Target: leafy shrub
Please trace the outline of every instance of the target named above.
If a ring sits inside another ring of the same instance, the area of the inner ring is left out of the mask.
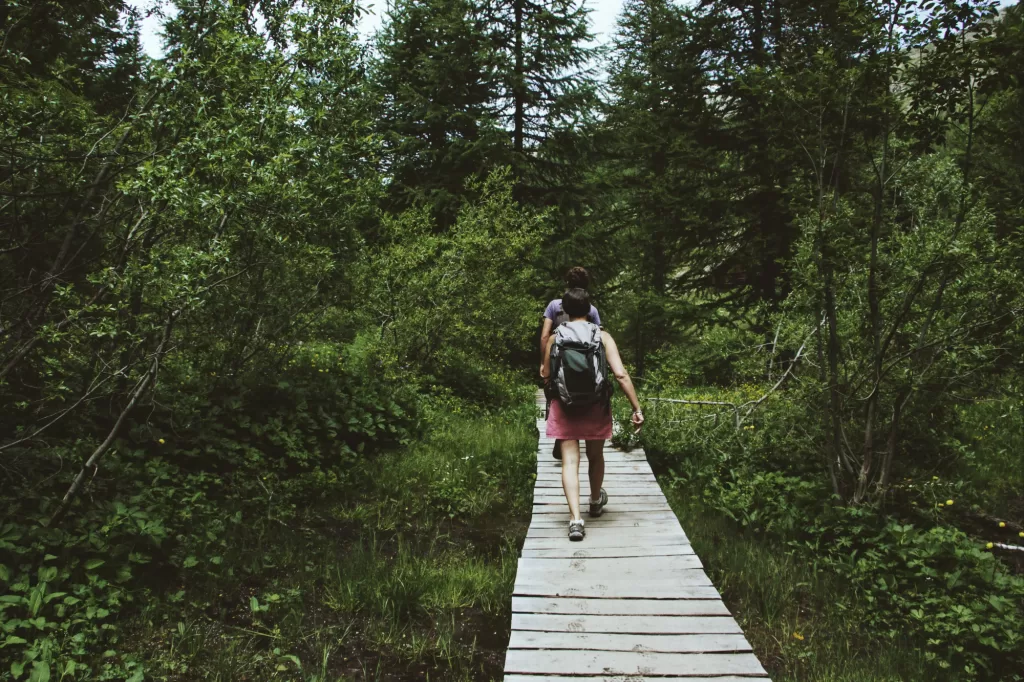
[[[935,480],[914,486],[915,506],[907,506],[908,519],[894,516],[893,511],[870,506],[848,507],[838,504],[820,475],[814,447],[816,422],[803,415],[800,403],[781,397],[758,411],[737,431],[730,408],[650,402],[644,410],[648,420],[639,436],[655,463],[670,470],[670,484],[700,495],[704,504],[717,510],[747,530],[771,536],[809,564],[845,582],[851,590],[846,607],[866,631],[885,638],[913,635],[936,667],[959,679],[1017,680],[1024,653],[1024,579],[1014,575],[982,544],[949,525],[937,501],[966,495],[966,488]],[[753,386],[723,390],[675,391],[674,398],[741,404],[759,393]]]
[[[46,527],[46,520],[67,484],[67,474],[52,476],[34,489],[33,494],[5,500],[5,522],[0,529],[0,612],[3,622],[3,656],[13,666],[0,677],[44,679],[48,672],[72,680],[142,673],[133,659],[120,653],[121,632],[117,625],[151,589],[160,594],[170,585],[199,585],[237,570],[237,544],[231,540],[241,525],[263,520],[278,523],[296,515],[296,503],[312,504],[325,495],[355,489],[366,477],[366,460],[385,449],[408,443],[419,430],[419,396],[413,387],[389,384],[374,372],[375,359],[344,346],[323,343],[306,346],[282,361],[281,371],[271,381],[256,373],[233,377],[202,377],[180,364],[168,366],[168,403],[127,430],[81,500],[58,527]],[[173,603],[185,594],[183,589],[172,589],[167,597]],[[95,653],[106,650],[110,654],[98,660]],[[183,396],[176,400],[175,383]]]

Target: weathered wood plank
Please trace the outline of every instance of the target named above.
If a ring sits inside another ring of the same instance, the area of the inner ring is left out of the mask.
[[[567,676],[561,675],[505,675],[505,682],[638,682],[645,679],[655,679],[648,677],[639,677],[635,675],[616,675],[586,676],[582,677],[578,675]],[[746,675],[739,677],[732,675],[709,677],[666,677],[658,675],[657,682],[749,682],[768,679],[763,676],[752,676]]]
[[[670,507],[668,502],[619,502],[615,504],[615,509],[622,511],[669,511],[673,508]],[[534,506],[534,514],[564,514],[568,512],[568,505],[563,508],[559,505],[548,505],[538,504]],[[587,504],[582,505],[586,514]]]
[[[670,538],[663,537],[651,538],[629,538],[622,536],[602,536],[595,531],[582,542],[574,543],[569,541],[567,530],[552,538],[527,538],[522,545],[522,549],[553,549],[565,547],[571,547],[577,549],[591,549],[599,547],[656,547],[660,545],[675,546],[687,541],[680,541],[678,537]]]
[[[727,616],[731,614],[720,599],[603,599],[528,597],[515,596],[512,600],[512,611],[522,613],[542,613],[576,615],[629,615],[652,616],[662,615],[673,616]]]
[[[585,524],[587,535],[581,545],[592,539],[607,538],[632,539],[634,544],[642,546],[648,538],[667,540],[674,542],[686,542],[686,535],[679,527],[668,524],[661,526],[652,524],[644,526],[601,526]],[[527,538],[555,537],[564,537],[568,543],[568,513],[561,525],[556,527],[530,527],[527,532]]]
[[[518,574],[526,575],[555,573],[565,574],[573,581],[578,575],[618,577],[628,578],[638,575],[645,578],[653,575],[666,576],[703,568],[699,558],[695,555],[637,558],[598,558],[590,557],[541,559],[537,558],[521,558],[518,563]]]
[[[616,510],[610,503],[602,516],[594,518],[588,516],[585,522],[596,524],[606,523],[614,520],[619,521],[640,522],[650,520],[659,521],[672,520],[679,523],[674,513],[670,511],[652,512],[631,512]],[[548,523],[552,521],[548,516],[540,519],[532,519],[531,523],[539,522]]]
[[[703,634],[675,635],[651,634],[571,633],[559,633],[516,630],[512,632],[508,649],[523,649],[625,651],[679,653],[738,652],[748,652],[752,649],[742,635]]]
[[[567,538],[567,525],[560,533],[555,529],[540,529],[556,531],[551,537],[539,536],[528,537],[524,542],[523,549],[542,549],[568,546],[582,549],[598,547],[650,547],[660,545],[676,545],[689,541],[685,536],[661,534],[647,537],[603,534],[596,531],[588,532],[587,537],[581,542],[572,542]]]
[[[512,630],[532,630],[554,632],[588,632],[650,634],[742,634],[740,627],[731,616],[704,616],[596,615],[536,614],[512,613]]]
[[[623,589],[636,590],[638,595],[642,595],[643,585],[635,585],[641,578],[634,574],[617,576],[612,572],[591,570],[569,574],[563,571],[536,569],[524,570],[517,577],[517,583],[538,585],[545,584],[551,586],[552,591],[547,594],[559,594],[558,590],[566,586],[579,589],[587,587],[606,590]],[[702,569],[680,569],[659,573],[656,579],[644,582],[651,585],[652,589],[656,586],[669,589],[681,586],[707,586],[713,584]]]
[[[638,504],[657,503],[666,504],[662,495],[657,495],[649,494],[647,495],[631,495],[624,499],[620,494],[616,496],[619,501],[625,500],[631,504]],[[568,505],[564,495],[534,495],[533,505],[550,505],[554,504],[563,505]],[[590,506],[589,495],[581,496],[581,506]],[[609,507],[612,501],[609,500]]]
[[[674,519],[666,518],[641,519],[619,518],[612,518],[605,520],[605,516],[595,518],[587,517],[587,530],[597,530],[611,528],[649,528],[654,527],[681,530],[681,526]],[[530,528],[557,528],[566,529],[568,517],[560,518],[549,515],[544,515],[543,518],[536,519],[530,524]]]
[[[653,583],[639,586],[633,581],[626,583],[612,583],[606,581],[602,583],[590,584],[581,582],[570,585],[553,585],[549,582],[517,582],[512,594],[520,596],[590,598],[627,599],[640,598],[663,599],[719,599],[720,595],[712,585],[681,585],[674,581]]]
[[[631,652],[535,650],[511,649],[507,652],[505,672],[536,674],[620,674],[648,676],[653,675],[765,675],[764,671],[754,654],[692,654]]]
[[[574,545],[561,548],[537,549],[523,549],[522,558],[599,558],[673,556],[683,556],[695,553],[690,545],[676,545],[661,545],[646,547],[599,547],[582,550],[574,549]]]
[[[679,525],[668,519],[662,519],[645,522],[631,521],[611,521],[602,525],[595,522],[585,524],[588,535],[614,536],[661,535],[685,534]],[[539,522],[528,527],[527,537],[558,537],[560,533],[567,534],[568,515],[557,523],[543,524]]]
[[[657,483],[656,479],[652,473],[648,472],[628,472],[608,471],[605,475],[603,486],[610,489],[609,482],[622,486],[650,482]],[[537,481],[544,482],[557,482],[559,488],[561,485],[561,471],[553,470],[551,471],[544,471],[537,474]],[[585,474],[580,476],[580,482],[586,481],[589,484],[589,476]]]
[[[614,471],[646,473],[649,471],[653,471],[645,461],[621,460],[613,460],[605,459],[605,468],[606,472]],[[559,462],[552,460],[550,461],[541,461],[536,466],[536,472],[539,474],[561,474],[562,468]],[[589,471],[589,463],[585,460],[580,464],[579,473],[581,478],[587,478]]]
[[[642,485],[657,485],[657,481],[653,474],[625,473],[606,473],[605,479],[601,485],[607,489],[611,489],[610,483],[618,487]],[[535,486],[540,488],[551,487],[562,488],[561,474],[557,472],[546,472],[537,476]],[[581,475],[579,481],[581,486],[585,485],[589,486],[589,475]]]
[[[621,501],[634,496],[663,496],[659,488],[653,484],[646,485],[636,485],[609,490],[607,486],[603,486],[609,495],[609,503],[614,499]],[[537,488],[533,496],[534,500],[545,498],[557,498],[565,502],[564,491],[560,488]],[[590,494],[589,485],[586,486],[586,491],[582,490],[583,486],[581,484],[581,502],[585,503],[589,500]]]

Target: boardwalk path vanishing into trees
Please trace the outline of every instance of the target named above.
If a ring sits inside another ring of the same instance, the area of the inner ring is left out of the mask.
[[[567,537],[568,511],[560,483],[560,463],[551,457],[552,439],[539,439],[537,474],[531,524],[519,559],[512,605],[512,629],[505,665],[505,682],[589,682],[645,679],[728,682],[756,679],[767,680],[767,675],[706,573],[656,481],[641,448],[626,453],[607,444],[605,485],[610,499],[603,516],[591,520],[585,512],[590,493],[585,456],[580,465],[581,498],[587,532],[583,542],[570,542]],[[544,408],[543,393],[537,392],[537,406]],[[543,435],[544,420],[537,420]]]

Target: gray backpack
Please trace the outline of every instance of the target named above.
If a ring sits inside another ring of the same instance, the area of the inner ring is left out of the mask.
[[[581,320],[560,324],[554,331],[555,340],[551,353],[551,377],[546,390],[549,399],[557,399],[566,407],[582,406],[608,402],[612,394],[608,365],[600,329],[597,325]]]

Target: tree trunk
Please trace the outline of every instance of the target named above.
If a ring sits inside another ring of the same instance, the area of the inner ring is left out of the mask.
[[[523,49],[523,0],[514,0],[514,55],[515,63],[513,76],[514,80],[513,88],[514,114],[513,148],[517,157],[521,156],[524,150],[525,104],[526,95],[525,90],[524,58]]]
[[[49,522],[49,526],[54,526],[63,518],[79,491],[88,471],[97,469],[100,458],[109,450],[120,431],[123,424],[140,399],[152,385],[157,373],[161,359],[165,352],[175,321],[180,313],[179,309],[170,314],[164,328],[163,335],[146,372],[131,393],[128,402],[122,410],[106,438],[93,452],[75,478]]]

